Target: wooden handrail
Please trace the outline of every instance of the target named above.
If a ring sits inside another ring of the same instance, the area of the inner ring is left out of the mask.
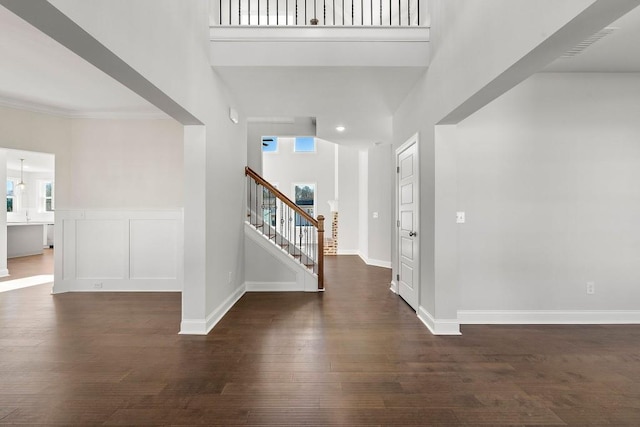
[[[245,168],[245,175],[248,175],[261,185],[266,188],[273,193],[287,205],[295,211],[315,227],[319,228],[318,220],[317,220],[312,217],[306,212],[292,201],[285,195],[255,172],[247,166]]]
[[[324,221],[325,219],[323,215],[318,215],[318,227],[317,231],[318,239],[318,289],[324,289]]]

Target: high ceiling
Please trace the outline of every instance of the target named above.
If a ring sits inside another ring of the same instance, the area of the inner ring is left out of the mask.
[[[216,70],[231,88],[248,116],[309,116],[317,118],[317,136],[332,142],[361,146],[378,142],[390,142],[391,116],[426,69],[418,67],[221,67]],[[340,125],[347,129],[340,134],[335,128]]]
[[[389,139],[390,116],[425,70],[418,67],[225,67],[216,70],[231,87],[243,110],[250,116],[317,116],[318,135],[324,139],[351,144],[368,144]],[[155,107],[91,65],[0,6],[0,53],[3,65],[0,69],[0,105],[18,106],[75,117],[110,115],[167,117]],[[574,58],[556,60],[543,71],[550,72],[640,72],[640,7],[609,26],[620,28],[612,34],[599,41]],[[344,125],[347,129],[343,134],[335,131],[337,125]]]
[[[0,69],[0,105],[20,107],[69,116],[94,116],[98,117],[102,114],[130,116],[164,116],[159,110],[131,91],[24,21],[0,5],[0,55],[2,62]]]
[[[599,40],[575,57],[558,59],[545,68],[544,72],[640,72],[640,6],[607,27],[617,28],[614,32]]]

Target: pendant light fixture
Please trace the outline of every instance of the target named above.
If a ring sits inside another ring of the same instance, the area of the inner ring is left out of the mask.
[[[23,176],[23,169],[24,159],[20,159],[21,161],[21,177],[20,181],[17,185],[17,187],[20,191],[24,191],[26,187],[26,184],[24,183]]]

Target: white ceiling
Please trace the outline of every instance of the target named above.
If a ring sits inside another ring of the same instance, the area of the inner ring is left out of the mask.
[[[391,116],[426,69],[419,67],[218,67],[217,71],[231,88],[247,116],[308,116],[317,118],[317,136],[332,142],[350,145],[366,145],[378,142],[390,142],[391,132]],[[345,132],[339,133],[334,128],[340,124],[346,127]]]
[[[19,150],[7,149],[7,169],[16,172],[20,171],[21,164],[20,159],[24,159],[24,173],[53,173],[55,169],[55,156],[51,154]]]
[[[64,115],[85,117],[107,115],[121,116],[164,117],[163,113],[145,100],[24,21],[0,5],[0,56],[2,63],[0,70],[0,105],[19,107]]]
[[[547,72],[640,72],[640,6],[608,26],[618,28],[616,31],[593,44],[577,56],[570,58],[559,58],[543,70]]]

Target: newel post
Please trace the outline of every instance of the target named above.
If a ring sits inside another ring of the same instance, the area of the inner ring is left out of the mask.
[[[324,221],[325,219],[323,215],[319,215],[317,219],[318,223],[318,228],[317,232],[318,236],[318,289],[324,289]]]

